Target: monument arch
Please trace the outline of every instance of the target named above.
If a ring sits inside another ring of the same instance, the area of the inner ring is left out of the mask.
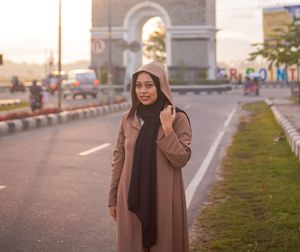
[[[146,21],[153,17],[160,16],[166,27],[166,64],[172,74],[180,65],[184,65],[187,71],[184,78],[192,82],[195,80],[198,70],[205,70],[209,79],[214,79],[216,70],[216,38],[215,15],[215,0],[165,0],[147,1],[129,0],[125,1],[119,0],[110,0],[112,8],[111,11],[112,36],[112,62],[114,70],[114,83],[121,84],[124,80],[124,75],[128,77],[133,72],[142,65],[142,51],[133,51],[126,49],[126,45],[135,42],[142,44],[142,28]],[[92,9],[92,18],[91,41],[100,41],[107,45],[108,27],[108,14],[107,1],[99,0],[93,0]],[[91,51],[91,66],[96,69],[103,67],[107,62],[107,46],[101,53]]]

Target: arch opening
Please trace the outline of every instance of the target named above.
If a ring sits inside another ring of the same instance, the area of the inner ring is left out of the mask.
[[[168,31],[168,28],[171,27],[171,21],[169,16],[165,9],[160,5],[156,3],[147,1],[134,5],[127,13],[124,20],[123,26],[125,31],[123,39],[129,43],[133,42],[138,42],[141,46],[141,50],[134,52],[129,50],[125,50],[123,56],[123,65],[125,68],[125,82],[128,82],[131,78],[131,74],[143,64],[143,40],[142,38],[143,34],[142,30],[147,21],[159,17],[165,26],[165,44],[166,56],[165,63],[170,66],[171,62],[171,43],[171,37]]]
[[[166,62],[166,26],[162,19],[158,16],[149,19],[145,22],[142,28],[142,50],[143,48],[142,62],[143,64],[147,63],[151,61],[157,61],[165,64]]]

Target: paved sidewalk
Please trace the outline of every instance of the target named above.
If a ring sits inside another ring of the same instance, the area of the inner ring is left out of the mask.
[[[277,121],[282,128],[293,153],[300,159],[300,105],[293,102],[287,99],[274,99],[271,101],[267,99],[266,102],[270,106],[273,113]]]
[[[275,105],[280,113],[292,124],[297,131],[298,132],[300,133],[300,105],[298,104],[294,104],[290,102],[284,103],[279,103],[275,101]]]

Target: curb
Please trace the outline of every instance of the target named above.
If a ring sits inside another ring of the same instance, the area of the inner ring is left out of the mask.
[[[17,98],[18,99],[10,99],[0,100],[0,107],[4,106],[17,105],[21,103],[21,99]]]
[[[60,113],[56,114],[41,115],[27,118],[11,120],[7,121],[0,122],[0,136],[7,135],[15,133],[30,130],[28,129],[40,128],[48,126],[66,123],[70,121],[81,119],[94,117],[104,115],[110,113],[116,112],[130,108],[130,103],[125,102],[123,103],[115,104],[83,109],[80,109],[72,111],[64,111]]]
[[[294,127],[278,110],[271,100],[267,99],[265,99],[265,103],[271,108],[272,112],[278,123],[282,128],[285,133],[288,142],[293,153],[300,159],[300,135],[299,133]]]

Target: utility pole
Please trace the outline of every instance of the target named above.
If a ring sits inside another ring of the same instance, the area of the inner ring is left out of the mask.
[[[58,36],[58,109],[61,110],[61,106],[62,92],[62,85],[61,68],[61,39],[62,41],[61,34],[61,0],[59,0],[59,13]]]
[[[108,0],[108,77],[107,81],[108,91],[108,102],[110,105],[113,101],[113,97],[112,78],[112,36],[111,17],[111,0]]]

